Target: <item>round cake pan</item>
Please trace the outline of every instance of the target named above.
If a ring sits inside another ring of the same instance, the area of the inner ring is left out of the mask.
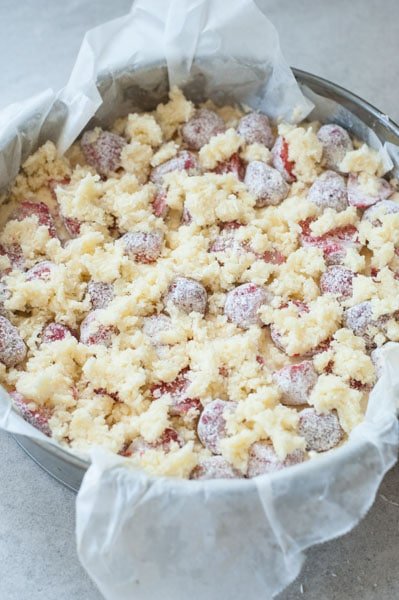
[[[381,142],[388,142],[399,145],[399,127],[383,113],[359,97],[345,89],[325,79],[301,70],[293,69],[294,74],[306,97],[308,89],[322,97],[333,100],[349,111],[375,132]],[[72,455],[61,448],[44,443],[24,436],[13,435],[17,442],[35,462],[56,479],[74,491],[78,491],[84,475],[89,465],[87,461]]]

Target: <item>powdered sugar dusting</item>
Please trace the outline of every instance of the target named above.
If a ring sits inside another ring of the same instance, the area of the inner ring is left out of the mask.
[[[164,234],[160,231],[156,230],[151,232],[141,232],[143,231],[128,232],[121,237],[121,241],[127,254],[137,262],[144,263],[148,263],[155,262],[161,253],[162,249]]]
[[[242,117],[239,122],[237,128],[238,134],[244,139],[247,144],[252,144],[257,143],[265,145],[269,149],[273,146],[274,137],[268,117],[262,113],[252,112]]]
[[[291,183],[296,181],[296,177],[292,170],[295,168],[295,163],[288,158],[289,150],[287,141],[280,135],[276,140],[276,141],[272,149],[272,159],[273,165],[281,174],[286,182]]]
[[[190,479],[198,480],[221,479],[230,479],[241,478],[244,476],[225,459],[221,456],[215,455],[200,461],[198,465],[194,468],[190,475]]]
[[[317,374],[311,361],[304,361],[300,363],[292,365],[288,365],[279,370],[274,373],[273,378],[282,393],[281,403],[291,406],[299,405],[308,403],[309,396],[317,380]]]
[[[341,266],[330,266],[322,275],[320,281],[320,287],[323,293],[327,293],[336,294],[340,299],[352,296],[354,273],[350,270]]]
[[[108,347],[112,345],[112,336],[118,332],[115,327],[110,325],[108,326],[101,324],[98,320],[99,310],[94,310],[87,315],[80,325],[80,342],[88,345],[99,344]]]
[[[262,442],[257,442],[251,445],[249,453],[249,457],[247,469],[247,477],[251,478],[262,475],[279,471],[287,467],[303,462],[306,458],[304,452],[300,450],[296,450],[286,456],[284,460],[279,459],[272,445]]]
[[[113,300],[114,296],[113,284],[97,281],[90,281],[88,284],[87,289],[93,309],[102,309],[107,307],[109,303]]]
[[[222,118],[213,111],[206,109],[199,109],[191,119],[182,126],[181,133],[184,141],[190,149],[198,150],[203,146],[208,143],[211,138],[216,135],[225,131],[225,124]]]
[[[353,150],[353,145],[350,137],[347,131],[339,125],[333,124],[325,124],[318,130],[317,137],[323,147],[323,163],[328,169],[339,170],[339,166],[347,152]]]
[[[253,161],[248,164],[245,175],[244,181],[249,191],[256,199],[256,206],[261,207],[278,204],[287,197],[290,188],[278,170],[260,161]]]
[[[176,277],[169,289],[166,299],[166,302],[171,302],[179,309],[189,314],[194,311],[205,315],[207,304],[207,293],[205,287],[199,282],[193,279],[184,277]]]
[[[191,152],[184,150],[175,155],[176,156],[152,169],[150,176],[150,181],[159,185],[163,183],[163,179],[166,174],[176,171],[184,171],[188,173],[188,175],[195,175],[200,174],[200,168],[197,156]]]
[[[197,429],[198,437],[203,445],[214,454],[220,454],[220,441],[227,435],[226,430],[226,423],[225,416],[227,412],[231,412],[236,411],[237,403],[225,401],[217,399],[206,405],[200,417]]]
[[[26,353],[26,346],[17,328],[4,316],[0,316],[0,361],[7,367],[14,367],[25,359]]]
[[[83,134],[81,141],[81,147],[88,164],[96,169],[100,175],[107,176],[118,169],[121,165],[120,157],[122,149],[126,144],[126,140],[120,136],[108,131],[102,131],[97,134],[95,131],[88,131]]]
[[[346,183],[343,177],[334,171],[326,171],[318,177],[309,189],[308,198],[311,202],[313,202],[322,209],[327,208],[331,208],[339,212],[345,210],[348,205],[348,197]]]
[[[245,329],[253,325],[263,325],[258,313],[259,309],[263,304],[268,303],[271,299],[271,294],[265,287],[252,283],[247,283],[241,285],[230,291],[227,295],[224,309],[224,313],[230,321]]]
[[[343,432],[340,425],[339,420],[335,412],[329,412],[325,414],[319,414],[312,408],[302,410],[299,414],[299,434],[306,439],[307,449],[318,452],[324,452],[338,445],[343,437]]]
[[[10,395],[16,408],[23,418],[26,421],[45,435],[51,437],[52,433],[48,422],[52,414],[48,408],[44,407],[38,407],[34,409],[29,406],[30,402],[21,394],[17,392],[11,392]]]

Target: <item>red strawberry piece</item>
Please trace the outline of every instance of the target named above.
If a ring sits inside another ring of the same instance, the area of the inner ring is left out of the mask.
[[[360,209],[366,209],[386,199],[391,196],[394,190],[387,180],[380,178],[376,178],[376,190],[372,192],[362,187],[361,180],[357,174],[350,173],[348,177],[348,201],[350,205]]]
[[[184,170],[189,176],[198,175],[202,172],[196,155],[186,150],[183,150],[174,157],[152,169],[150,176],[150,181],[161,186],[165,175],[175,171],[183,172]]]
[[[220,230],[223,231],[229,231],[238,229],[243,226],[243,224],[237,221],[227,221],[229,222],[224,222],[220,224]]]
[[[271,251],[266,251],[259,256],[264,262],[276,265],[280,265],[286,262],[286,258],[282,253],[277,250],[269,250]]]
[[[349,381],[349,386],[353,389],[355,389],[359,391],[367,391],[371,389],[371,386],[353,378],[352,377]]]
[[[143,333],[150,338],[152,344],[156,346],[159,345],[159,334],[172,328],[172,320],[167,316],[162,314],[158,314],[143,318]]]
[[[26,353],[26,346],[17,328],[4,316],[0,316],[0,361],[7,367],[13,367],[20,363],[25,359]]]
[[[156,444],[157,447],[161,447],[166,453],[170,451],[172,445],[177,443],[181,448],[184,444],[182,439],[176,430],[172,428],[166,428]]]
[[[103,176],[107,176],[116,171],[121,165],[121,154],[122,150],[126,144],[126,140],[118,135],[107,131],[102,131],[98,133],[94,131],[86,131],[81,138],[81,147],[86,160],[89,165],[95,168],[98,173]]]
[[[93,309],[102,309],[107,307],[109,303],[113,300],[114,296],[114,290],[112,284],[99,281],[90,281],[87,287],[87,291],[90,298],[91,304]]]
[[[289,187],[280,172],[274,168],[261,161],[253,161],[248,164],[245,175],[244,181],[249,191],[256,198],[256,207],[263,207],[271,205],[277,205],[288,196]]]
[[[77,219],[69,217],[62,216],[62,219],[65,227],[69,235],[73,238],[77,238],[80,234],[82,222],[81,222]]]
[[[394,214],[399,212],[399,204],[390,200],[383,200],[378,202],[363,212],[362,221],[367,221],[371,222],[373,226],[377,226],[381,225],[381,217],[388,214]]]
[[[322,275],[320,281],[320,286],[322,293],[336,294],[341,299],[352,296],[354,273],[350,270],[341,266],[336,265],[328,268]]]
[[[253,325],[257,325],[262,326],[263,324],[258,314],[260,307],[271,301],[271,294],[265,287],[252,283],[246,283],[235,288],[227,294],[224,309],[224,313],[230,321],[234,323],[239,327],[246,329]]]
[[[299,223],[303,232],[300,237],[300,244],[305,247],[312,246],[320,248],[323,252],[325,259],[328,265],[337,264],[341,264],[346,254],[348,248],[358,248],[361,246],[358,235],[358,231],[354,225],[349,225],[335,228],[320,236],[313,235],[310,228],[310,225],[313,219],[307,219]]]
[[[383,315],[376,319],[373,316],[372,306],[370,301],[364,301],[364,302],[357,304],[352,307],[345,310],[344,315],[344,326],[351,329],[356,336],[362,337],[365,341],[368,348],[375,346],[372,337],[373,332],[372,329],[380,331],[383,330],[385,322],[390,317],[387,315]]]
[[[317,374],[311,361],[304,361],[300,363],[286,366],[274,373],[273,378],[282,393],[282,403],[291,406],[307,404],[312,390],[317,380]]]
[[[270,327],[270,335],[272,340],[277,348],[283,352],[287,354],[287,349],[282,334],[274,323]],[[307,357],[311,357],[320,352],[327,350],[332,340],[328,339],[323,341],[317,346],[306,351],[302,356]],[[282,309],[292,305],[296,306],[298,310],[298,317],[299,319],[305,314],[309,312],[309,307],[303,302],[294,300],[279,307]],[[296,354],[295,356],[300,356]]]
[[[190,479],[195,480],[225,479],[235,479],[244,477],[241,472],[236,469],[225,459],[221,456],[215,455],[200,461],[198,465],[193,469],[190,475]]]
[[[289,160],[289,147],[287,141],[280,135],[276,140],[276,141],[272,149],[272,158],[273,166],[279,171],[286,182],[291,183],[296,181],[296,177],[294,173],[295,163],[294,161]]]
[[[348,151],[353,150],[353,145],[350,137],[347,131],[338,125],[334,124],[325,124],[318,130],[317,137],[323,147],[323,153],[322,158],[324,166],[329,169],[335,170],[339,170],[339,166]]]
[[[49,343],[63,340],[64,339],[72,334],[69,328],[62,324],[54,322],[50,323],[43,329],[41,337],[43,343]]]
[[[239,155],[235,152],[228,160],[218,163],[214,171],[215,173],[220,174],[225,174],[230,173],[234,174],[239,181],[243,181],[245,174],[245,168],[244,164]]]
[[[299,423],[298,430],[300,435],[305,438],[307,446],[307,450],[311,451],[322,452],[329,450],[339,444],[343,437],[343,432],[338,418],[335,412],[330,412],[319,414],[312,408],[306,408],[299,413]]]
[[[345,210],[348,206],[348,194],[345,179],[340,175],[333,171],[326,171],[318,177],[309,189],[308,199],[322,209],[331,208],[339,212]]]
[[[107,396],[109,397],[116,402],[118,402],[120,401],[119,396],[117,392],[110,392],[105,388],[97,388],[93,390],[95,394]]]
[[[202,412],[198,423],[197,432],[199,439],[205,448],[209,450],[214,454],[220,454],[220,441],[227,436],[225,415],[236,411],[237,403],[225,401],[217,399],[207,404]]]
[[[39,406],[35,408],[31,408],[32,401],[28,400],[21,394],[17,392],[10,392],[10,395],[13,401],[13,404],[24,420],[40,431],[46,436],[51,437],[52,433],[49,424],[49,419],[51,418],[52,414],[51,410],[45,407]]]
[[[238,240],[234,229],[228,230],[228,229],[223,231],[220,235],[216,237],[209,248],[209,252],[214,253],[230,251],[236,254],[241,254],[245,253],[245,249],[243,244]]]
[[[264,442],[256,442],[250,447],[247,471],[247,477],[251,478],[270,473],[276,472],[282,470],[287,467],[303,462],[305,460],[305,456],[304,452],[298,449],[288,454],[284,460],[279,459],[272,445]]]
[[[139,437],[135,438],[129,445],[125,444],[119,453],[120,455],[128,457],[134,455],[139,455],[141,458],[148,450],[161,449],[166,453],[170,451],[173,445],[178,444],[181,448],[184,444],[184,443],[177,431],[171,428],[166,428],[159,439],[154,442],[148,442],[143,439],[145,438]]]
[[[197,150],[209,142],[212,137],[225,131],[225,124],[222,118],[218,116],[216,112],[206,109],[199,109],[189,121],[182,126],[181,130],[182,138],[189,148]]]
[[[112,336],[118,333],[116,327],[109,325],[107,326],[100,323],[98,319],[99,310],[94,310],[87,315],[80,325],[80,342],[87,345],[99,344],[108,347],[112,345]]]
[[[155,262],[162,252],[162,248],[164,235],[161,231],[157,230],[150,232],[145,232],[141,231],[129,232],[125,234],[120,238],[124,247],[126,254],[136,262],[145,263],[150,263]]]
[[[270,326],[270,332],[271,338],[276,347],[283,352],[287,354],[287,349],[283,339],[283,335],[281,333],[274,324]],[[317,346],[308,350],[301,355],[297,354],[291,355],[294,357],[300,356],[307,357],[311,357],[328,349],[331,341],[332,340],[328,339],[322,342]]]
[[[24,270],[25,266],[25,260],[23,255],[21,245],[14,243],[7,246],[0,245],[0,255],[8,258],[10,263],[10,267],[4,271],[4,274],[8,274],[12,270],[16,269],[20,270]]]
[[[205,287],[199,282],[193,279],[179,276],[175,278],[175,279],[171,285],[166,296],[166,302],[170,302],[176,306],[180,310],[188,314],[194,311],[203,314],[205,314],[207,306],[207,293]]]
[[[167,195],[165,191],[161,188],[159,188],[156,193],[152,202],[152,208],[153,212],[156,217],[164,219],[167,215],[169,208],[167,204]]]
[[[49,207],[44,203],[27,200],[22,202],[18,205],[17,209],[12,218],[19,221],[32,217],[36,217],[38,221],[38,224],[47,228],[50,236],[55,238],[57,235],[54,220],[50,213]]]
[[[49,188],[52,196],[55,201],[57,199],[55,189],[56,191],[57,186],[65,186],[69,184],[70,183],[70,179],[69,177],[65,177],[61,179],[58,179],[50,178],[48,182]]]
[[[26,281],[40,280],[45,281],[50,280],[52,271],[56,266],[53,262],[49,261],[41,261],[28,270],[26,274]]]
[[[252,112],[242,117],[239,122],[237,128],[238,134],[244,139],[247,144],[251,144],[258,143],[263,145],[270,149],[273,145],[274,137],[268,117],[262,113]]]
[[[182,417],[188,415],[196,417],[203,406],[198,398],[192,398],[187,395],[186,391],[190,384],[190,380],[187,376],[187,368],[178,375],[176,379],[170,382],[162,382],[153,386],[151,390],[153,398],[156,399],[169,394],[172,402],[169,411],[171,415]]]

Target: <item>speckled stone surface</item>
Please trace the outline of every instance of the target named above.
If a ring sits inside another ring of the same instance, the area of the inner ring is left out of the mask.
[[[0,431],[0,600],[101,600],[99,593],[80,566],[76,555],[74,533],[74,494],[53,480],[26,456],[12,438]],[[398,34],[399,2],[395,0],[334,0],[256,0],[268,8],[269,16],[280,31],[283,51],[291,64],[341,84],[369,101],[398,121],[399,117],[399,85]],[[47,87],[60,88],[66,81],[84,31],[106,20],[122,15],[130,6],[130,0],[97,1],[71,0],[62,3],[48,0],[0,0],[0,107],[38,92]],[[277,600],[394,600],[399,597],[399,468],[395,467],[386,477],[378,493],[376,503],[358,527],[342,538],[311,549],[301,575]]]

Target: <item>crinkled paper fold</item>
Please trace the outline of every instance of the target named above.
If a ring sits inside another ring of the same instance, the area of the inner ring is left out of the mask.
[[[316,459],[275,474],[250,480],[188,481],[151,477],[125,467],[128,461],[95,448],[91,453],[92,462],[77,498],[77,540],[80,560],[107,600],[172,600],[217,600],[221,598],[255,600],[271,598],[296,577],[303,561],[303,549],[348,532],[370,508],[383,475],[395,463],[398,443],[396,410],[399,382],[399,345],[386,345],[383,374],[370,397],[366,420],[353,431],[347,444]],[[374,133],[349,112],[307,90],[305,99],[281,53],[275,29],[255,4],[247,0],[232,0],[227,4],[210,0],[141,1],[135,3],[130,14],[87,32],[68,85],[57,94],[49,90],[24,103],[10,106],[0,114],[0,189],[5,189],[16,174],[22,161],[43,142],[51,138],[63,152],[89,123],[109,124],[115,117],[139,110],[152,110],[160,100],[166,100],[169,85],[179,85],[195,102],[208,97],[219,103],[237,101],[264,111],[272,117],[298,122],[311,112],[326,121],[334,116],[384,154],[386,170],[396,163],[397,146],[387,152]],[[10,407],[8,395],[0,389],[0,427],[50,444],[54,443],[22,420]]]

